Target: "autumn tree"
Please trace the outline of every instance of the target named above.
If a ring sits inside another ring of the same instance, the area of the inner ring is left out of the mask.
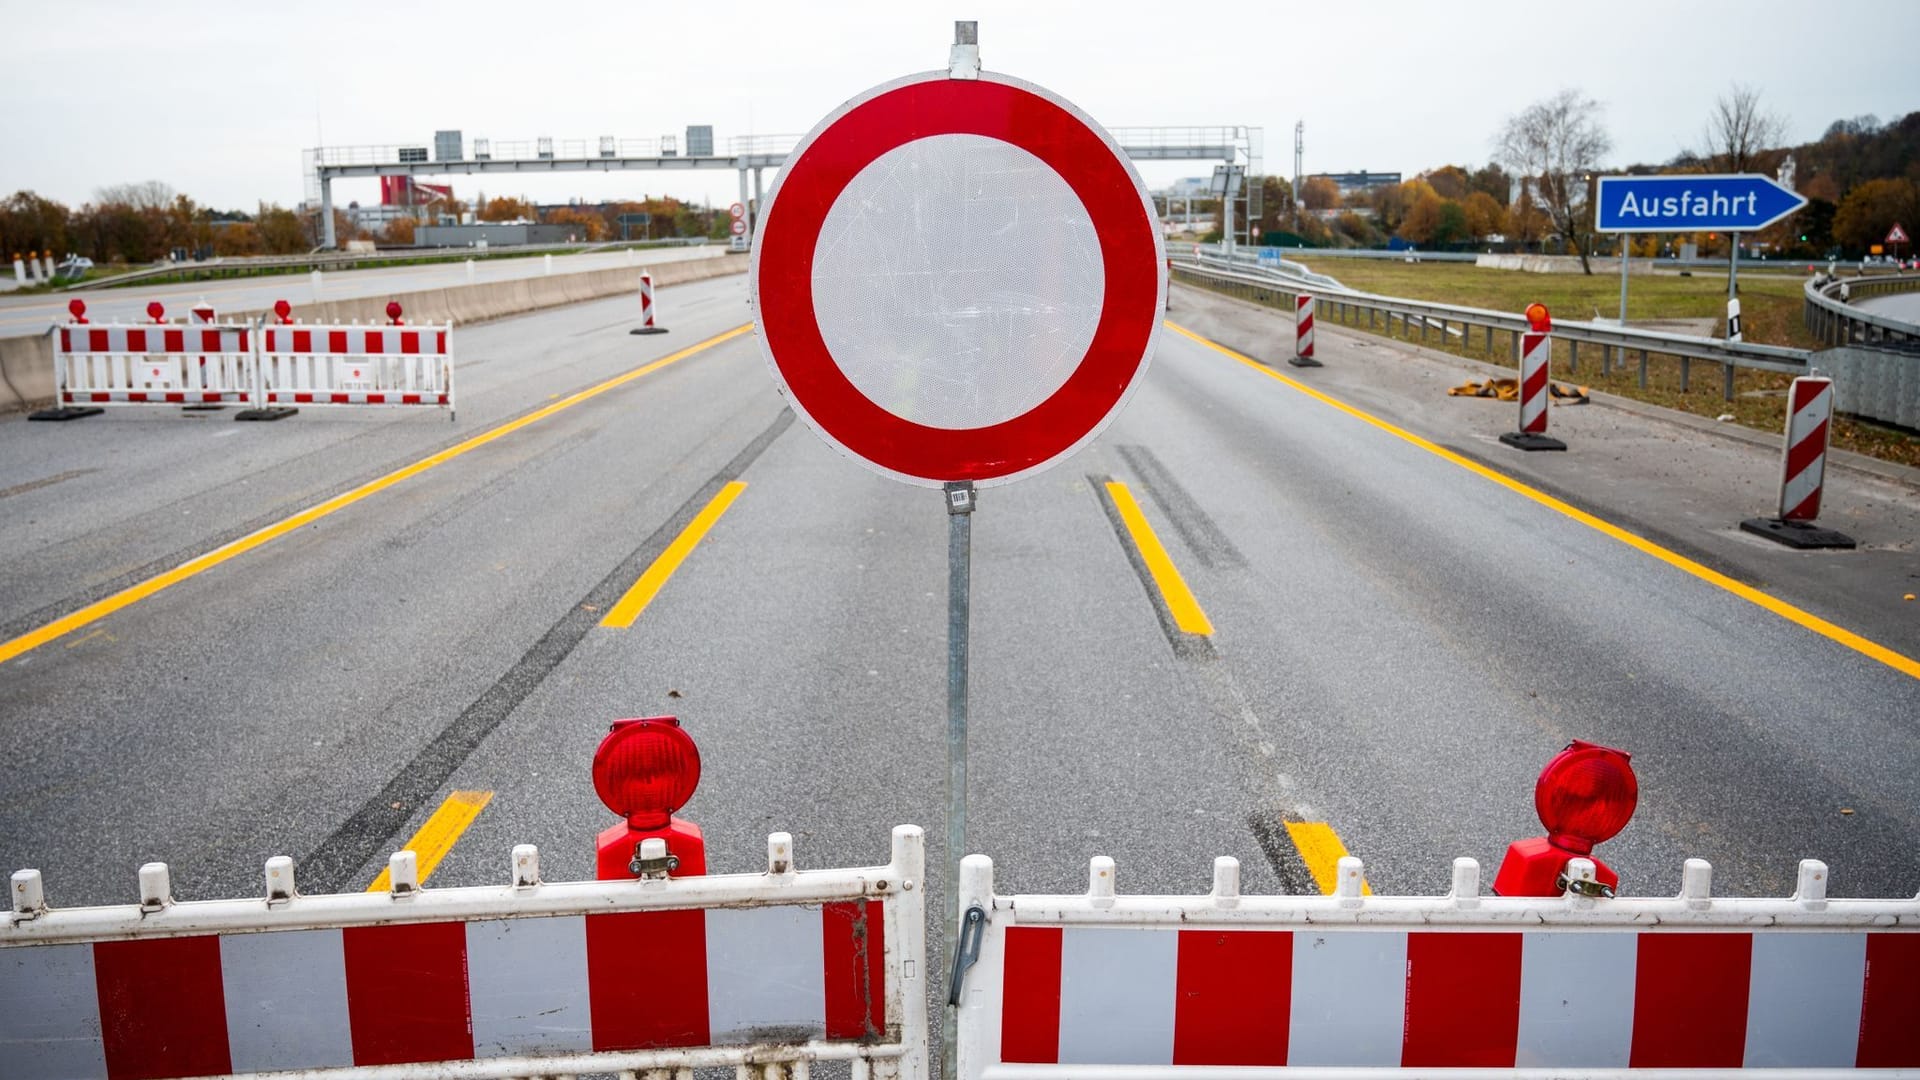
[[[1507,206],[1511,197],[1511,178],[1497,162],[1488,164],[1472,172],[1470,178],[1470,186],[1473,191],[1483,192],[1502,208]]]
[[[1504,228],[1505,211],[1493,197],[1483,190],[1473,190],[1463,204],[1467,235],[1476,240],[1502,232]]]
[[[256,215],[255,224],[264,254],[297,254],[308,250],[312,245],[306,228],[298,215],[292,211],[271,203],[261,203]]]
[[[1420,178],[1427,182],[1442,199],[1463,201],[1471,188],[1471,178],[1467,170],[1459,166],[1449,165],[1422,174]]]
[[[1894,223],[1900,223],[1912,231],[1920,219],[1920,185],[1908,178],[1880,178],[1862,183],[1847,194],[1836,210],[1832,225],[1833,237],[1852,249],[1863,251],[1875,244],[1881,244]]]
[[[1306,179],[1302,186],[1301,201],[1308,210],[1325,210],[1337,208],[1342,203],[1339,187],[1331,178],[1324,176],[1314,176]]]
[[[216,255],[223,257],[234,257],[258,255],[262,253],[262,246],[258,229],[252,222],[238,221],[226,224],[213,230],[213,247]]]
[[[576,207],[562,207],[549,211],[545,216],[545,223],[568,228],[573,236],[588,242],[596,242],[604,239],[608,230],[605,221],[598,215]]]
[[[1530,186],[1523,186],[1519,195],[1506,210],[1504,230],[1507,236],[1523,250],[1530,245],[1544,240],[1551,225],[1548,215],[1542,211],[1533,196]]]
[[[72,215],[63,204],[23,189],[0,203],[0,252],[8,259],[15,253],[48,250],[63,255],[69,248],[69,222]]]
[[[1432,240],[1440,222],[1443,200],[1430,189],[1424,193],[1419,194],[1408,204],[1396,230],[1396,235],[1414,244],[1425,244]]]
[[[497,197],[486,201],[478,213],[479,220],[487,222],[498,222],[524,220],[531,221],[535,216],[534,208],[526,201],[510,197]]]
[[[1577,250],[1584,272],[1591,275],[1592,210],[1588,186],[1604,155],[1611,151],[1611,139],[1600,125],[1601,105],[1577,90],[1566,89],[1510,118],[1494,140],[1499,160],[1536,184],[1538,202],[1553,228]]]
[[[388,244],[399,246],[411,246],[415,243],[417,223],[412,217],[396,217],[388,221],[383,229],[382,238]]]

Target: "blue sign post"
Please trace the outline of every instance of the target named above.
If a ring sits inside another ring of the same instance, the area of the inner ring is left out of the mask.
[[[1619,323],[1626,325],[1628,256],[1625,233],[1725,231],[1732,234],[1728,294],[1728,335],[1730,340],[1740,340],[1739,304],[1737,294],[1738,233],[1763,229],[1807,205],[1807,198],[1763,174],[1682,174],[1646,176],[1602,176],[1596,181],[1595,232],[1620,234],[1622,283]]]

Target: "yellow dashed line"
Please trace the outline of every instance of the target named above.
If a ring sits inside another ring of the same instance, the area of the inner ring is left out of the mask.
[[[1323,895],[1332,895],[1336,889],[1338,861],[1349,853],[1333,828],[1328,823],[1286,821],[1286,826],[1293,842]],[[1362,895],[1372,895],[1371,886],[1362,879]]]
[[[494,792],[463,790],[453,792],[401,849],[415,852],[419,883],[423,884],[446,856],[462,834],[491,800]],[[387,892],[391,886],[390,870],[383,868],[366,892]]]
[[[746,488],[746,482],[735,480],[725,485],[648,568],[599,623],[604,627],[629,628],[706,534]]]
[[[1203,636],[1213,635],[1213,626],[1144,516],[1137,502],[1123,483],[1108,481],[1105,487],[1178,628],[1185,633]]]

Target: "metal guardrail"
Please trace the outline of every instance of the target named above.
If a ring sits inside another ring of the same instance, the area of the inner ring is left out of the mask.
[[[242,276],[287,269],[334,269],[408,261],[452,261],[480,254],[497,258],[548,253],[587,253],[631,247],[643,248],[703,246],[714,241],[704,237],[678,237],[645,241],[525,245],[488,248],[426,247],[370,252],[316,252],[302,255],[223,257],[197,261],[167,263],[108,277],[85,280],[60,287],[55,291],[67,292],[83,288],[113,288],[169,276]]]
[[[1265,304],[1283,295],[1291,312],[1293,298],[1303,293],[1316,298],[1319,318],[1359,327],[1364,315],[1366,328],[1395,335],[1394,322],[1399,319],[1401,336],[1426,342],[1432,334],[1470,351],[1477,330],[1489,360],[1495,359],[1499,336],[1507,336],[1511,343],[1508,359],[1517,363],[1521,335],[1529,326],[1523,315],[1476,308],[1387,297],[1306,282],[1299,277],[1255,267],[1210,265],[1204,260],[1174,259],[1174,273],[1190,282]],[[1810,353],[1804,350],[1634,329],[1594,322],[1555,321],[1553,334],[1570,347],[1569,369],[1577,372],[1581,345],[1599,346],[1603,373],[1615,363],[1626,365],[1628,352],[1638,352],[1639,386],[1646,387],[1649,357],[1670,356],[1679,360],[1681,390],[1689,388],[1692,361],[1705,360],[1722,366],[1724,399],[1733,400],[1734,370],[1743,368],[1799,375],[1808,373]]]
[[[1920,290],[1920,274],[1896,274],[1846,279],[1832,278],[1822,275],[1809,280],[1804,287],[1803,319],[1807,330],[1829,345],[1874,344],[1899,344],[1920,342],[1920,327],[1885,315],[1852,307],[1847,299]]]

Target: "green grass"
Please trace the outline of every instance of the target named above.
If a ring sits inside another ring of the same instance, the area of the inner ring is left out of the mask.
[[[1544,302],[1556,316],[1572,321],[1614,316],[1619,306],[1619,274],[1544,274],[1486,269],[1458,263],[1417,263],[1346,259],[1311,259],[1302,262],[1354,289],[1375,294],[1519,313],[1531,302]],[[1559,380],[1709,418],[1731,415],[1736,424],[1777,434],[1784,429],[1787,375],[1736,368],[1733,401],[1724,399],[1722,369],[1710,361],[1692,361],[1687,388],[1681,389],[1681,363],[1676,357],[1651,356],[1642,387],[1638,352],[1619,358],[1604,375],[1598,346],[1581,348],[1578,371],[1570,370],[1570,342],[1556,340],[1552,371]],[[1724,333],[1726,279],[1723,272],[1696,270],[1693,276],[1635,275],[1629,279],[1628,322],[1680,318],[1715,318],[1715,334]],[[1745,340],[1805,349],[1820,346],[1801,326],[1803,277],[1776,273],[1743,273],[1740,280]],[[1834,447],[1920,468],[1920,434],[1841,417],[1833,424]],[[1471,349],[1463,350],[1454,336],[1443,343],[1436,330],[1423,342],[1427,347],[1498,364],[1513,364],[1506,336],[1496,335],[1493,356],[1488,355],[1483,334],[1474,333]],[[1324,303],[1317,318],[1337,324],[1337,312]],[[1363,313],[1349,328],[1369,329]]]

